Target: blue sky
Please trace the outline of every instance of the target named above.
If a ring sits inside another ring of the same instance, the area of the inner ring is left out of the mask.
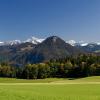
[[[43,38],[53,35],[55,35],[59,36],[65,40],[68,40],[73,39],[77,41],[83,40],[84,41],[90,42],[91,41],[99,41],[100,39],[100,0],[0,0],[0,40],[3,41],[11,40],[15,39],[19,39],[24,40],[32,36]]]

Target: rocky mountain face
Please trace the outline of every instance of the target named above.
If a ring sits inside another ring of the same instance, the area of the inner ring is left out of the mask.
[[[26,39],[28,40],[21,42],[23,41],[15,41],[9,42],[9,46],[7,42],[5,46],[3,43],[0,47],[0,62],[7,61],[11,63],[23,64],[28,63],[38,63],[47,61],[51,59],[55,59],[64,58],[70,56],[76,56],[83,53],[93,53],[100,54],[100,44],[92,43],[87,43],[89,44],[83,43],[85,44],[81,43],[76,43],[75,41],[71,41],[66,43],[65,41],[60,38],[56,36],[52,36],[45,39],[40,39],[32,37],[31,39]]]
[[[70,44],[70,45],[82,50],[86,52],[88,52],[91,53],[89,52],[96,53],[100,53],[100,42],[94,43],[96,42],[88,43],[87,43],[83,41],[76,42],[75,40],[70,40],[65,42],[68,44]],[[16,46],[17,47],[17,45],[21,45],[22,47],[24,43],[25,46],[25,44],[30,43],[34,45],[37,45],[43,42],[45,39],[41,39],[31,36],[33,37],[31,37],[24,41],[19,40],[15,40],[3,42],[0,42],[0,49],[3,45],[3,47],[8,47],[8,48],[12,46],[12,47]],[[21,46],[18,47],[19,48]]]
[[[0,46],[0,48],[2,52],[0,52],[1,61],[4,57],[5,59],[8,58],[6,59],[11,61],[10,62],[14,63],[18,63],[22,64],[27,63],[37,63],[47,61],[51,59],[56,59],[63,58],[69,56],[73,56],[77,55],[81,53],[83,53],[83,51],[74,47],[67,43],[63,40],[60,38],[56,36],[53,36],[49,37],[42,42],[35,44],[28,42],[23,43],[16,45],[4,46]]]

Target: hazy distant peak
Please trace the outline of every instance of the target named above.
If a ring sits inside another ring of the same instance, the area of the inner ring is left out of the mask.
[[[65,42],[68,43],[73,46],[75,46],[76,42],[75,40],[70,40]]]
[[[32,42],[30,43],[36,44],[40,43],[44,41],[44,39],[40,39],[32,36],[32,37],[28,39],[25,41],[23,42]]]

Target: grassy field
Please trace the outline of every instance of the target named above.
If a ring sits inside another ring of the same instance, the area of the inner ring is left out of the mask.
[[[52,78],[42,79],[30,80],[22,79],[8,78],[0,78],[0,83],[48,83],[53,82],[60,81],[64,80],[62,78],[60,79],[56,78]]]
[[[81,78],[75,79],[61,78],[52,78],[42,79],[30,80],[22,79],[8,78],[0,78],[0,83],[66,83],[64,84],[69,83],[85,83],[98,82],[99,84],[100,80],[100,76],[94,76],[92,77]]]
[[[100,100],[100,77],[98,77],[94,76],[96,77],[91,77],[79,79],[72,80],[64,79],[59,79],[53,78],[55,79],[49,78],[51,79],[37,80],[26,80],[14,79],[4,78],[0,78],[0,100]]]

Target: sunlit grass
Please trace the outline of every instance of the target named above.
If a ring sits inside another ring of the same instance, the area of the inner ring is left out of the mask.
[[[78,78],[77,79],[63,78],[54,78],[40,79],[34,79],[36,80],[32,79],[32,80],[23,79],[9,78],[0,78],[0,83],[50,83],[54,82],[55,83],[59,83],[59,82],[63,83],[74,82],[72,83],[77,82],[100,82],[100,76],[94,76],[92,77]]]
[[[9,85],[3,86],[5,85],[0,85],[0,100],[100,100],[100,85],[91,85],[87,84],[89,85],[84,84],[78,85],[80,84],[75,84],[71,85],[73,84],[61,85],[39,85],[33,84],[35,85],[17,85],[13,86]]]
[[[90,77],[78,79],[71,80],[64,78],[59,78],[61,79],[55,78],[42,79],[36,80],[28,80],[9,78],[0,78],[0,100],[100,100],[100,84],[95,84],[95,82],[99,82],[100,82],[100,77],[98,76],[93,76],[95,77]],[[86,82],[94,82],[93,84],[86,84]],[[57,83],[67,83],[65,84],[55,84]],[[75,84],[66,84],[68,83],[77,83]],[[80,83],[84,83],[85,81],[85,84],[77,84]],[[21,84],[16,84],[18,83],[23,83]]]

